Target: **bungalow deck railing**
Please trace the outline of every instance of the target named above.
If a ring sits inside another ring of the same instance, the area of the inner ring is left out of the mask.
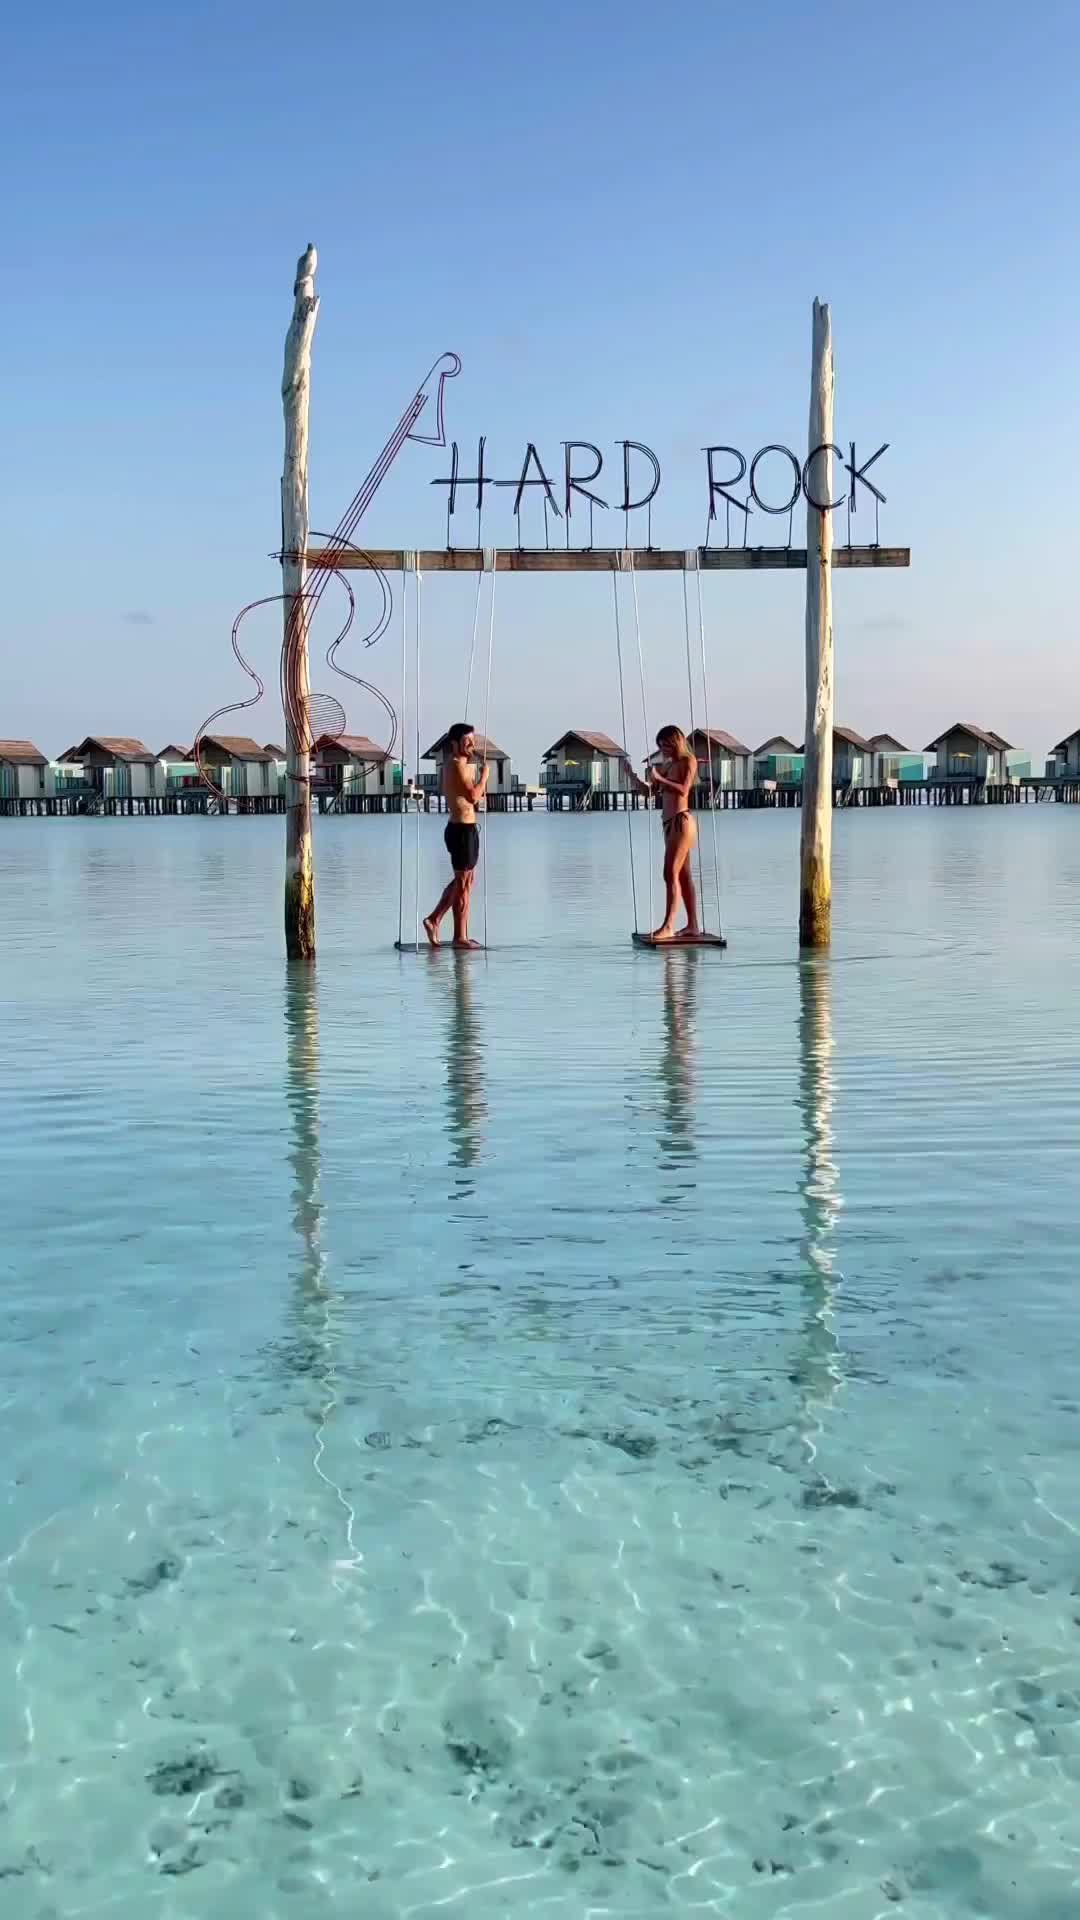
[[[554,765],[541,765],[539,782],[541,789],[561,789],[565,791],[580,791],[585,788],[594,791],[623,793],[629,790],[625,780],[597,773],[585,762],[579,766],[560,769]]]
[[[56,774],[53,791],[57,797],[74,797],[100,794],[101,788],[97,783],[83,775]]]
[[[759,786],[769,782],[779,785],[801,785],[803,777],[804,755],[777,755],[758,760],[754,766],[754,785]]]
[[[890,755],[882,758],[880,765],[880,780],[895,780],[903,782],[913,782],[922,781],[925,777],[925,763],[922,755]]]

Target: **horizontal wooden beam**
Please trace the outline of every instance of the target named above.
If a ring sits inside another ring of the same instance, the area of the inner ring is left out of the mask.
[[[476,573],[484,570],[485,552],[481,549],[454,548],[429,550],[373,549],[363,552],[348,550],[336,552],[334,565],[345,572],[375,566],[387,572],[402,572],[404,561],[424,572]],[[534,549],[500,548],[495,550],[496,571],[552,573],[618,571],[623,565],[623,549]],[[806,548],[739,548],[697,548],[697,563],[702,571],[806,570]],[[832,554],[833,567],[840,569],[910,567],[909,547],[836,546]],[[681,571],[686,569],[686,552],[681,549],[636,548],[629,551],[635,572]],[[308,549],[306,558],[309,568],[321,570],[331,549]]]

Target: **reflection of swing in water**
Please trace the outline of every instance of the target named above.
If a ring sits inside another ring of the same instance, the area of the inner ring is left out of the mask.
[[[673,1162],[685,1162],[696,1158],[694,1058],[696,1043],[698,964],[697,952],[691,948],[685,961],[669,951],[664,959],[664,1046],[659,1068],[663,1100],[663,1123],[660,1142]]]
[[[453,1146],[451,1164],[464,1169],[474,1167],[481,1158],[487,1109],[483,1089],[483,1058],[473,1000],[473,976],[466,955],[455,956],[453,986],[447,1040],[448,1129]]]

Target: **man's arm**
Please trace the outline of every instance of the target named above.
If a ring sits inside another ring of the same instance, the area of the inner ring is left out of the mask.
[[[475,776],[473,789],[474,797],[478,799],[484,797],[490,777],[491,769],[491,762],[485,761],[482,770],[479,775]]]

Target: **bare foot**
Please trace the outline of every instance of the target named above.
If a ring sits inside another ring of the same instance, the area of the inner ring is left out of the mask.
[[[701,929],[696,926],[688,926],[675,935],[675,939],[683,941],[692,941],[700,939],[701,935]]]
[[[662,925],[659,929],[655,930],[649,937],[655,943],[663,943],[671,941],[675,938],[674,930],[670,926]]]
[[[429,943],[433,948],[440,944],[438,923],[431,917],[425,917],[422,924]]]
[[[470,938],[459,940],[454,940],[453,945],[455,950],[482,950],[481,943]]]

